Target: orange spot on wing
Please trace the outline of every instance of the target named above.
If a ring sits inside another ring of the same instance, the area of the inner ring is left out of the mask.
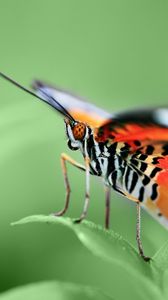
[[[168,169],[168,156],[158,159],[159,164],[157,165],[160,167],[164,169]]]
[[[159,186],[158,189],[159,194],[158,198],[156,202],[156,205],[159,209],[162,214],[167,218],[168,218],[168,158],[166,157],[162,159],[159,159],[159,163],[158,166],[166,169],[162,171],[158,174],[157,178],[157,182]]]
[[[126,127],[128,131],[123,135],[116,136],[116,141],[122,141],[122,140],[126,141],[135,140],[137,139],[141,141],[142,140],[168,140],[168,129],[166,128],[159,128],[155,127],[143,128],[139,126],[128,125]]]
[[[167,218],[168,218],[168,182],[166,187],[166,185],[163,185],[164,182],[161,183],[163,184],[158,188],[159,194],[159,198],[157,200],[156,205],[159,209],[162,214]],[[167,171],[167,175],[168,176],[168,173]],[[167,176],[167,179],[168,179],[168,177]]]
[[[156,141],[160,140],[163,141],[168,140],[168,128],[162,128],[158,126],[148,125],[150,126],[143,126],[135,124],[126,124],[124,127],[116,126],[113,127],[113,122],[110,123],[105,125],[100,128],[103,132],[103,133],[100,137],[99,134],[99,129],[97,132],[97,140],[100,141],[107,141],[111,134],[112,134],[114,138],[114,141],[119,142],[127,142],[135,140],[140,140],[138,141],[147,140],[151,140]]]
[[[167,198],[168,196],[168,170],[163,170],[165,171],[162,171],[158,174],[157,179],[157,183],[160,185],[167,187]]]
[[[106,119],[97,114],[93,112],[90,112],[86,113],[81,110],[81,112],[78,108],[78,110],[73,109],[72,112],[70,109],[70,115],[72,115],[75,120],[79,121],[84,122],[88,125],[93,128],[95,127],[99,127],[106,121],[107,121]]]

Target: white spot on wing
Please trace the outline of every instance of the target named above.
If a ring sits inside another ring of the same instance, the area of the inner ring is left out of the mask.
[[[161,109],[156,109],[158,110],[154,111],[154,117],[159,124],[164,126],[168,127],[168,109],[166,108],[159,108]]]

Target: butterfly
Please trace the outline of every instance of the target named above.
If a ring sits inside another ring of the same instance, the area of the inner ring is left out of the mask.
[[[70,199],[70,186],[67,171],[67,162],[85,172],[86,177],[85,188],[85,198],[83,210],[80,217],[74,221],[79,224],[86,217],[90,199],[90,175],[102,177],[105,188],[105,227],[109,229],[110,213],[110,192],[112,187],[117,192],[136,203],[137,211],[136,238],[140,256],[146,261],[151,260],[144,253],[140,235],[140,223],[141,219],[140,214],[142,207],[163,225],[168,226],[168,107],[163,107],[133,110],[125,112],[121,112],[112,114],[68,92],[51,86],[41,81],[34,81],[33,86],[34,92],[24,87],[1,72],[0,76],[11,82],[13,84],[37,98],[44,101],[64,116],[67,138],[67,145],[72,150],[80,150],[84,159],[84,165],[80,164],[64,153],[61,154],[61,162],[66,190],[66,195],[64,208],[53,215],[60,216],[64,215],[68,208]]]

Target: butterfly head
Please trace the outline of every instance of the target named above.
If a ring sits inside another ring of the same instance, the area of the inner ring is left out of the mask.
[[[71,150],[75,150],[79,149],[82,142],[86,139],[87,139],[89,133],[89,129],[87,125],[85,123],[77,121],[73,121],[67,118],[66,120],[65,118],[66,131],[68,139],[68,145]]]

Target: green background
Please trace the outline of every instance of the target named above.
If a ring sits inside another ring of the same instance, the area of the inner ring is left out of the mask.
[[[168,2],[163,0],[123,1],[78,0],[42,1],[0,0],[0,70],[26,86],[30,85],[33,79],[42,79],[61,87],[71,90],[84,97],[110,112],[144,106],[153,106],[161,104],[167,104],[168,94]],[[76,159],[82,161],[81,154],[67,150],[63,119],[51,108],[0,79],[0,220],[0,291],[31,282],[52,279],[97,285],[104,288],[113,282],[108,265],[101,262],[98,258],[94,257],[81,245],[72,232],[60,226],[56,229],[50,226],[32,225],[25,227],[10,227],[11,222],[31,214],[49,214],[62,208],[64,201],[64,187],[60,164],[60,152],[66,152]],[[135,246],[135,234],[136,212],[134,204],[112,192],[111,211],[111,227]],[[152,255],[167,239],[167,231],[143,211],[142,224],[143,243],[147,254]],[[69,174],[72,187],[71,205],[67,216],[75,217],[79,216],[83,204],[85,176],[78,171],[69,166]],[[104,196],[103,187],[100,180],[91,177],[91,202],[87,219],[99,224],[104,224]],[[122,281],[114,285],[114,296],[124,296],[128,287]],[[115,270],[114,278],[118,275]]]

